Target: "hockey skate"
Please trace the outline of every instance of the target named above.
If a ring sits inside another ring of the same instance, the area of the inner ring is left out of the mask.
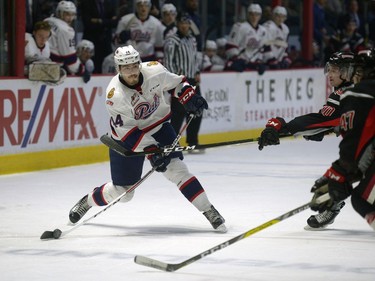
[[[211,205],[211,209],[203,213],[204,215],[209,221],[214,229],[220,232],[227,232],[227,229],[225,225],[224,224],[225,220],[215,208]]]
[[[325,211],[316,215],[313,215],[308,218],[307,223],[309,225],[304,228],[307,230],[317,230],[322,229],[333,223],[336,217],[340,212],[341,209],[345,206],[345,202],[343,201],[338,203],[337,204],[337,205],[333,207],[333,208],[329,210],[325,210]]]
[[[92,206],[89,206],[87,202],[88,196],[89,195],[86,195],[76,203],[70,211],[69,214],[69,219],[73,224],[78,222],[87,212]]]

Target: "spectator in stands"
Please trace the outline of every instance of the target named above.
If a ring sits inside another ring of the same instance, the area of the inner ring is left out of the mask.
[[[116,31],[117,42],[119,40],[125,44],[131,44],[140,53],[142,61],[160,60],[163,56],[163,32],[164,28],[159,20],[150,14],[151,4],[151,0],[135,0],[136,8],[136,12],[124,16],[120,19]]]
[[[83,77],[85,83],[86,83],[90,80],[92,72],[93,74],[95,67],[92,57],[95,55],[95,48],[94,43],[88,40],[84,39],[78,43],[77,46],[77,55],[81,62],[84,66],[85,70]]]
[[[103,60],[108,54],[112,53],[112,29],[117,26],[117,19],[115,7],[112,0],[81,0],[80,9],[82,17],[83,27],[83,38],[92,42],[95,47],[95,55],[92,59],[95,66],[95,73],[103,73],[101,68]]]
[[[263,74],[265,69],[264,52],[270,51],[270,48],[266,46],[266,44],[268,37],[267,31],[265,27],[258,24],[261,18],[262,10],[259,4],[250,4],[247,10],[247,21],[241,23],[239,22],[234,24],[230,32],[229,38],[226,47],[226,54],[228,61],[226,68],[226,70],[244,71],[246,69],[254,69],[258,70],[259,74]]]
[[[361,34],[363,37],[366,36],[365,27],[365,23],[364,19],[361,14],[360,16],[358,1],[356,0],[351,0],[347,2],[346,13],[342,15],[339,19],[338,26],[339,29],[345,29],[347,24],[347,20],[349,17],[356,22],[357,32]]]
[[[319,48],[319,57],[321,57],[323,62],[323,51],[325,46],[325,42],[327,39],[327,30],[325,18],[325,8],[326,0],[315,0],[315,2],[313,8],[313,23],[314,29],[313,34],[314,40],[317,44]]]
[[[342,51],[349,51],[355,53],[361,50],[366,49],[366,45],[365,44],[364,39],[361,34],[357,32],[357,22],[353,16],[347,15],[345,19],[346,24],[344,29],[337,31],[334,35],[330,37],[329,43],[327,47],[326,53],[326,57],[335,52]]]
[[[276,6],[272,12],[272,20],[267,21],[263,25],[267,31],[267,36],[269,47],[270,45],[271,51],[269,52],[265,52],[264,56],[267,61],[267,65],[272,69],[284,69],[289,67],[291,63],[290,59],[287,52],[288,42],[289,30],[288,26],[284,24],[287,17],[287,12],[285,8],[281,6]]]
[[[70,1],[60,1],[57,6],[55,15],[44,20],[52,26],[52,34],[50,40],[49,40],[51,52],[51,60],[58,63],[66,70],[68,75],[78,75],[82,76],[84,73],[84,67],[81,63],[76,54],[75,31],[72,24],[76,17],[76,7],[74,3]]]

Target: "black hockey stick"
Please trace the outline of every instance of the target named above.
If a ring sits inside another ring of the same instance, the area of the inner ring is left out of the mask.
[[[119,144],[108,135],[102,135],[100,139],[102,143],[111,148],[111,149],[124,156],[131,157],[149,154],[160,153],[169,153],[181,151],[190,151],[196,149],[203,149],[212,148],[229,145],[235,145],[248,143],[257,142],[260,138],[253,138],[238,140],[222,142],[207,144],[200,145],[197,147],[196,145],[190,146],[163,147],[150,151],[135,152],[127,150]],[[278,137],[280,138],[289,137],[293,135],[282,135]]]
[[[149,171],[138,181],[130,188],[111,202],[104,208],[87,219],[82,221],[75,225],[71,228],[69,230],[63,231],[59,229],[55,229],[54,231],[46,231],[41,235],[40,239],[44,240],[57,239],[66,235],[74,230],[90,221],[117,203],[127,194],[133,191],[151,175],[155,170],[155,168],[153,168]],[[178,144],[181,138],[183,133],[194,118],[194,114],[190,114],[186,123],[181,129],[179,133],[171,145],[172,148]],[[122,153],[110,147],[115,151],[120,153],[122,156]],[[114,143],[118,145],[115,141]],[[120,145],[118,146],[123,148]],[[165,154],[168,155],[169,153]]]
[[[197,148],[196,145],[190,146],[182,146],[168,147],[164,147],[150,151],[144,152],[135,152],[127,150],[119,144],[108,135],[102,135],[100,139],[102,143],[111,148],[111,149],[124,156],[130,157],[143,155],[147,154],[162,153],[168,153],[180,151],[188,151],[196,149],[201,149],[212,148],[222,146],[240,144],[254,142],[258,141],[258,138],[254,138],[238,140],[201,145]]]
[[[203,258],[230,245],[235,243],[252,235],[258,232],[282,221],[305,210],[309,208],[309,203],[307,203],[282,215],[278,217],[264,223],[250,230],[231,239],[217,245],[201,253],[182,262],[178,263],[167,263],[150,258],[143,256],[137,255],[134,259],[135,263],[146,266],[158,269],[163,271],[172,272],[190,264]]]

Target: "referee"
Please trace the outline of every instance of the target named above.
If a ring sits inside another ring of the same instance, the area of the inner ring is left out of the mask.
[[[164,65],[169,71],[180,75],[184,75],[189,83],[193,86],[196,86],[196,94],[201,95],[199,87],[200,78],[199,69],[199,63],[197,59],[197,44],[196,39],[190,32],[191,19],[189,14],[183,12],[178,13],[176,18],[177,26],[177,33],[167,38],[164,44]],[[171,106],[172,113],[171,124],[177,133],[178,132],[187,116],[187,114],[184,108],[177,99],[172,97]],[[202,118],[202,116],[196,116],[189,125],[186,131],[187,138],[186,141],[189,146],[195,145],[199,149],[198,135]],[[192,150],[197,153],[202,153],[204,150]]]

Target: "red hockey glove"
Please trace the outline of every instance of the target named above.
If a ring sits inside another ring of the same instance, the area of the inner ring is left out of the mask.
[[[196,93],[193,87],[189,85],[187,85],[182,88],[180,93],[178,94],[179,98],[178,98],[180,103],[184,106],[185,110],[189,113],[193,113],[195,115],[201,115],[204,109],[208,109],[208,105],[206,100],[201,96],[196,94]]]
[[[285,131],[284,129],[286,125],[285,119],[278,117],[275,118],[273,118],[269,119],[266,125],[266,128],[262,131],[261,135],[258,140],[258,150],[262,150],[264,146],[273,145],[277,145],[280,143],[279,139],[279,135],[280,131]]]

